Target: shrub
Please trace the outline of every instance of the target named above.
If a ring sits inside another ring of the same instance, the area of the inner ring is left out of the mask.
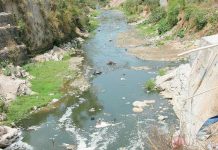
[[[159,7],[153,11],[152,12],[150,17],[149,18],[149,22],[152,23],[156,23],[160,21],[161,19],[166,17],[166,12],[164,8],[160,7]]]
[[[3,71],[3,74],[6,76],[10,76],[12,73],[10,68],[6,66]]]
[[[158,6],[159,8],[159,0],[127,0],[126,2],[122,4],[122,7],[124,11],[127,15],[131,15],[138,14],[142,12],[144,8],[144,6],[147,6],[150,11],[152,11],[156,9]]]
[[[3,60],[5,61],[1,61],[0,64],[0,68],[5,68],[9,63],[9,61],[7,60]]]
[[[164,19],[160,21],[158,25],[158,32],[160,35],[170,30],[171,28],[171,27],[168,23],[166,19]]]
[[[162,68],[158,70],[158,75],[161,76],[167,75],[166,74],[166,70]]]
[[[178,17],[177,19],[179,12],[179,8],[177,5],[176,7],[170,8],[168,11],[167,17],[167,21],[170,26],[170,28],[171,28],[177,24],[178,20]]]
[[[18,21],[17,25],[19,30],[23,33],[25,30],[26,26],[25,22],[21,19],[19,20]]]
[[[204,28],[207,24],[207,20],[206,13],[202,11],[198,11],[197,13],[196,11],[195,18],[195,22],[196,28],[198,31]]]
[[[155,87],[155,80],[153,79],[151,79],[147,81],[146,80],[145,87],[147,90],[152,92],[156,90]]]
[[[178,37],[183,38],[185,34],[185,30],[184,29],[180,29],[177,34]]]
[[[187,21],[191,20],[190,19],[197,9],[197,8],[191,5],[185,8],[185,20]]]

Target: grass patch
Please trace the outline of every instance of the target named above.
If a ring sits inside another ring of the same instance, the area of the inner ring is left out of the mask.
[[[137,26],[137,30],[138,29],[140,34],[146,36],[154,36],[159,35],[157,33],[157,29],[158,27],[156,23],[155,25],[149,24],[140,24]]]
[[[151,92],[152,92],[156,91],[155,84],[155,80],[153,79],[149,79],[151,80],[146,81],[145,85],[145,89],[146,89]]]
[[[32,109],[34,106],[39,107],[45,106],[46,105],[54,98],[60,98],[62,94],[60,90],[64,80],[63,80],[66,75],[71,74],[69,75],[74,76],[77,74],[73,71],[69,71],[69,59],[67,60],[61,61],[55,62],[57,61],[42,62],[44,63],[29,64],[23,67],[29,72],[29,73],[35,77],[35,78],[31,80],[32,88],[33,91],[37,93],[36,95],[28,96],[23,96],[17,97],[17,99],[13,102],[11,104],[8,109],[7,115],[8,117],[8,122],[16,122],[21,119],[27,117],[29,113]]]
[[[158,70],[158,75],[161,76],[167,75],[166,74],[166,70],[162,68]]]
[[[88,31],[91,32],[95,30],[96,28],[97,30],[97,26],[98,27],[100,23],[98,19],[97,20],[97,16],[101,15],[100,14],[100,11],[95,10],[91,12],[89,19]]]

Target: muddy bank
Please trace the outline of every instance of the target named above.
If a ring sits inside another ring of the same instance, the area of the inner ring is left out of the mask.
[[[195,41],[183,41],[179,39],[171,40],[168,41],[163,44],[161,42],[165,39],[167,35],[161,37],[159,36],[150,37],[146,37],[139,35],[139,31],[135,30],[137,29],[133,29],[127,32],[120,33],[117,39],[117,45],[126,49],[128,53],[138,58],[145,60],[154,60],[169,61],[173,61],[183,57],[178,57],[177,55],[183,52],[187,49],[190,49],[196,47]]]

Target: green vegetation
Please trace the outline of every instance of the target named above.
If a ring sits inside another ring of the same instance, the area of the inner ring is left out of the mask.
[[[137,15],[143,12],[145,7],[143,6],[147,6],[147,9],[150,11],[155,10],[159,5],[159,0],[133,0],[135,1],[131,0],[127,0],[126,2],[121,5],[121,9],[124,11],[127,16],[128,22],[133,22],[137,20],[139,15]]]
[[[31,80],[32,88],[33,91],[37,93],[37,94],[29,96],[21,96],[17,98],[14,102],[12,102],[8,109],[7,115],[8,117],[8,122],[17,121],[21,119],[22,118],[27,117],[28,113],[36,106],[37,107],[41,107],[47,105],[52,99],[61,97],[61,87],[63,84],[63,80],[66,75],[70,75],[75,77],[76,73],[73,71],[69,71],[69,59],[67,60],[61,61],[55,62],[57,61],[42,62],[44,63],[29,64],[23,67],[29,72],[29,73],[35,77],[35,78]]]
[[[155,80],[153,79],[151,79],[147,81],[146,80],[145,87],[148,91],[152,92],[156,91],[155,84]]]
[[[184,29],[180,29],[177,34],[178,37],[183,38],[185,35],[185,30]]]
[[[151,23],[156,23],[160,21],[161,19],[165,18],[167,14],[166,13],[165,9],[161,7],[156,7],[158,8],[152,11],[150,16],[148,20],[150,24]]]
[[[9,67],[7,65],[3,70],[3,74],[6,76],[10,76],[11,75],[11,71]]]
[[[153,36],[157,35],[157,30],[158,26],[156,25],[151,25],[144,23],[146,24],[141,24],[137,26],[137,29],[141,32],[138,32],[142,35],[151,36]]]
[[[158,75],[161,76],[167,75],[166,74],[166,70],[163,68],[162,68],[158,70]]]
[[[89,24],[87,28],[88,31],[91,32],[95,30],[99,25],[99,21],[96,17],[100,15],[100,12],[96,10],[94,10],[90,15]]]
[[[129,22],[136,21],[140,19],[140,14],[146,9],[147,12],[150,12],[150,14],[146,21],[137,26],[141,33],[147,36],[156,36],[156,32],[161,35],[169,31],[174,27],[178,25],[178,28],[175,28],[173,35],[181,38],[185,38],[186,32],[198,32],[204,29],[206,26],[210,28],[204,32],[205,35],[209,35],[218,31],[218,13],[215,8],[211,7],[215,2],[211,0],[194,0],[190,1],[184,0],[168,0],[168,8],[163,8],[159,6],[159,1],[154,1],[152,2],[148,0],[138,0],[134,1],[128,0],[122,5],[122,9],[128,17]]]
[[[22,33],[24,33],[26,26],[25,21],[24,23],[23,19],[19,19],[21,20],[18,20],[17,24],[18,28],[21,32]]]
[[[0,113],[7,112],[7,107],[4,101],[6,100],[2,99],[4,98],[0,96]]]

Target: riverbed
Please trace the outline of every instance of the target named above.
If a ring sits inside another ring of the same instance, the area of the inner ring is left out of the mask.
[[[29,149],[40,150],[65,150],[65,144],[76,145],[78,150],[114,150],[122,148],[131,149],[146,149],[146,140],[148,133],[152,126],[156,126],[167,131],[168,127],[177,126],[177,120],[175,115],[169,102],[157,94],[148,92],[143,88],[146,81],[156,76],[158,69],[172,64],[171,62],[161,61],[144,61],[128,54],[125,48],[119,48],[116,44],[116,40],[119,33],[127,31],[133,28],[127,24],[125,17],[120,11],[114,10],[103,10],[99,17],[100,25],[96,30],[94,35],[84,43],[83,48],[85,52],[88,66],[86,72],[101,72],[97,75],[93,75],[90,79],[91,86],[90,90],[85,93],[81,96],[74,96],[66,95],[55,109],[40,112],[31,116],[20,123],[22,130],[22,142],[28,144]],[[134,113],[132,103],[137,100],[139,101],[146,100],[156,100],[153,105],[146,107],[142,113]],[[96,128],[96,123],[99,120],[106,122],[108,126],[100,128]],[[169,116],[164,122],[158,121],[158,115]],[[146,65],[147,70],[135,70],[131,67],[140,67]],[[37,130],[26,130],[32,126],[37,127]],[[110,61],[116,63],[111,65],[106,64]]]

